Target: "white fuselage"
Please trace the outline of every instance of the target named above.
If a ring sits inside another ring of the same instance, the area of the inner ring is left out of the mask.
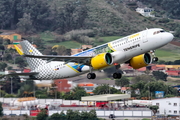
[[[109,51],[110,49],[111,53],[111,54],[118,53],[116,56],[123,56],[123,59],[119,59],[115,60],[120,64],[125,62],[136,56],[151,51],[149,50],[154,50],[163,46],[172,41],[173,37],[172,33],[164,32],[162,29],[158,28],[154,28],[152,29],[148,29],[131,35],[118,39],[102,45],[96,47],[82,52],[74,55],[72,56],[94,56],[101,53],[105,53]],[[31,72],[39,72],[39,74],[35,76],[38,79],[53,79],[66,78],[76,76],[89,72],[90,67],[89,66],[71,62],[72,63],[68,63],[56,61],[52,61],[48,63],[40,66]]]

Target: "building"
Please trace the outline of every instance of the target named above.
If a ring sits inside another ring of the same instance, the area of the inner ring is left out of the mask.
[[[92,94],[93,94],[93,90],[98,86],[97,84],[89,83],[79,83],[78,86],[83,87],[86,92]]]
[[[83,49],[71,49],[71,55],[73,55],[83,51]]]
[[[62,92],[70,92],[71,88],[71,84],[69,84],[67,79],[56,79],[58,80],[54,80],[54,83],[57,87],[57,91]]]
[[[157,114],[158,115],[167,115],[165,116],[170,115],[179,115],[180,113],[180,98],[178,97],[171,97],[173,98],[168,98],[156,99],[152,100],[152,105],[156,105],[160,107],[159,108]]]
[[[167,70],[173,69],[180,70],[180,65],[166,65],[165,68]]]
[[[166,70],[166,74],[169,76],[180,76],[180,70]]]
[[[52,87],[53,81],[54,80],[34,80],[35,84],[38,88],[47,88],[48,89]]]
[[[146,17],[154,17],[156,16],[151,13],[155,10],[153,8],[149,8],[145,7],[146,8],[137,8],[136,11],[137,12]]]
[[[124,94],[131,94],[131,88],[129,87],[121,87],[121,92]]]
[[[21,35],[14,32],[3,32],[5,33],[1,33],[0,36],[1,37],[4,39],[9,39],[11,42],[15,40],[21,40]]]
[[[92,45],[82,45],[82,49],[88,49],[92,48]]]

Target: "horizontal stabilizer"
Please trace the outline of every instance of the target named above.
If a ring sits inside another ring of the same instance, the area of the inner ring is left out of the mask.
[[[39,73],[37,72],[32,72],[28,73],[12,73],[4,75],[6,76],[14,76],[18,75],[23,76],[35,75]]]

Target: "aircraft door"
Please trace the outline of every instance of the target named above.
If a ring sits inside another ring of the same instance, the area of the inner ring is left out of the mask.
[[[147,36],[148,34],[148,29],[144,31],[143,32],[142,37],[143,43],[147,42],[148,40]]]

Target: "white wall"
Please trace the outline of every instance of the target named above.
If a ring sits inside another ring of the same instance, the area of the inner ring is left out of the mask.
[[[180,113],[180,98],[175,97],[173,98],[168,98],[158,99],[152,100],[152,105],[156,105],[159,104],[159,111],[158,109],[159,113],[158,114],[173,115],[179,115]]]
[[[108,115],[113,114],[117,117],[122,117],[122,116],[126,117],[130,117],[134,116],[136,117],[140,116],[138,117],[142,116],[141,117],[143,116],[148,117],[152,116],[152,112],[150,111],[96,111],[97,116],[100,117],[104,116],[105,117],[110,116]],[[11,110],[13,111],[9,110],[4,110],[4,112],[3,110],[4,114],[8,115],[13,114],[19,115],[21,114],[25,114],[30,115],[30,111],[28,110]],[[50,116],[55,113],[61,113],[61,111],[51,110],[49,112],[49,116]],[[67,111],[62,111],[66,114]],[[81,112],[80,110],[79,112]]]

